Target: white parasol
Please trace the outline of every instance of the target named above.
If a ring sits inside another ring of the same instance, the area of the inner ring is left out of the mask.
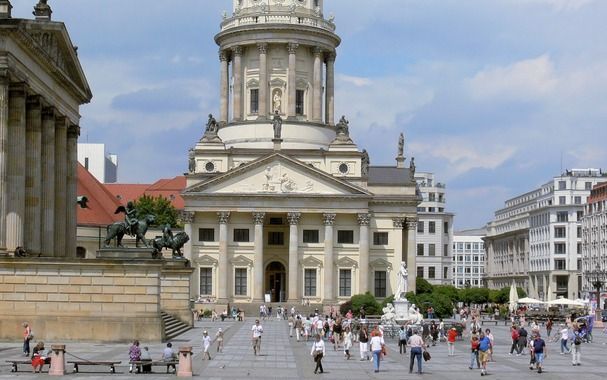
[[[515,284],[514,279],[513,281],[510,288],[509,297],[509,310],[513,313],[516,309],[517,304],[518,300],[518,293]]]
[[[559,298],[554,300],[546,302],[547,305],[559,305],[578,306],[584,306],[586,305],[582,302],[577,301],[565,298]]]
[[[543,304],[544,302],[540,300],[532,298],[526,297],[524,298],[522,298],[517,301],[518,304]]]

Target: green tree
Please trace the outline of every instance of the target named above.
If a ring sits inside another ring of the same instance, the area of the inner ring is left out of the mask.
[[[360,310],[361,306],[364,307],[365,313],[368,315],[376,315],[381,314],[381,307],[373,295],[368,292],[364,294],[360,294],[352,296],[350,300],[344,303],[340,307],[340,312],[343,316],[350,310],[352,310],[353,314],[358,315]]]
[[[481,304],[489,302],[489,289],[485,288],[467,288],[465,289],[461,289],[460,294],[460,298],[462,302],[469,304]]]
[[[135,208],[137,209],[139,218],[147,214],[151,214],[155,216],[155,224],[160,226],[168,224],[172,227],[179,227],[178,222],[178,210],[173,206],[169,200],[161,196],[155,197],[147,195],[143,195],[134,202]]]
[[[440,294],[444,295],[450,299],[452,303],[458,302],[460,299],[459,294],[459,290],[455,287],[451,285],[437,285],[433,287],[433,293],[436,294]]]
[[[432,285],[426,280],[420,277],[416,277],[416,294],[432,293],[433,289],[433,285]]]

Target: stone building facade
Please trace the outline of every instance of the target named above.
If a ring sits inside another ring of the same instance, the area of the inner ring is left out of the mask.
[[[601,182],[594,186],[584,208],[584,215],[582,219],[582,263],[581,267],[582,271],[582,296],[588,299],[596,297],[597,280],[600,287],[601,297],[604,297],[604,285],[607,278],[607,182]],[[601,298],[600,308],[605,309],[605,303],[604,298]]]
[[[40,4],[35,8],[36,20],[12,19],[10,1],[4,0],[0,2],[0,252],[12,254],[20,246],[30,253],[59,257],[76,257],[76,189],[77,141],[79,134],[79,106],[90,101],[92,94],[79,62],[76,52],[63,23],[51,21],[51,9]]]
[[[323,1],[265,1],[235,0],[232,16],[225,16],[215,40],[220,47],[220,112],[217,123],[211,117],[204,135],[190,152],[190,171],[184,193],[186,231],[192,238],[186,247],[186,254],[195,268],[192,293],[224,301],[250,303],[264,300],[298,302],[304,299],[314,303],[332,303],[368,291],[381,298],[393,293],[401,261],[407,261],[409,269],[409,290],[415,287],[415,238],[418,197],[415,190],[414,165],[405,168],[402,144],[398,148],[396,166],[370,166],[369,155],[350,138],[348,121],[343,117],[336,124],[334,112],[334,66],[339,39],[332,20],[323,18]]]

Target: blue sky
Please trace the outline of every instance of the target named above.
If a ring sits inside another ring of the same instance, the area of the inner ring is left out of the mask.
[[[353,140],[370,152],[372,164],[394,164],[399,132],[406,133],[406,157],[415,156],[417,170],[435,172],[438,181],[447,183],[447,209],[456,214],[456,229],[483,226],[507,198],[531,190],[567,168],[607,167],[607,43],[607,0],[325,0],[325,15],[333,14],[342,41],[336,61],[336,113],[347,115]],[[218,31],[222,10],[231,10],[231,0],[55,0],[50,0],[54,20],[65,21],[94,94],[92,103],[81,108],[81,142],[104,142],[110,152],[119,154],[119,181],[146,183],[180,174],[187,170],[187,150],[200,138],[208,113],[218,114],[218,87],[219,67],[214,36]],[[13,0],[13,17],[30,18],[35,0]]]

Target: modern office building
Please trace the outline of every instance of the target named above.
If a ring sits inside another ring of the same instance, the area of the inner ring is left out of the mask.
[[[452,285],[458,288],[473,287],[485,287],[484,281],[485,261],[485,250],[483,238],[486,236],[486,228],[474,229],[454,232],[453,236],[452,265]]]
[[[451,274],[452,261],[451,250],[453,238],[453,214],[446,211],[446,198],[445,194],[446,188],[445,184],[436,181],[433,173],[419,172],[414,176],[422,201],[418,206],[418,219],[416,243],[417,266],[416,271],[417,276],[425,279],[434,285],[446,285],[452,283]]]
[[[106,152],[105,144],[79,143],[78,146],[78,162],[96,178],[100,183],[117,183],[118,159],[117,155]]]

